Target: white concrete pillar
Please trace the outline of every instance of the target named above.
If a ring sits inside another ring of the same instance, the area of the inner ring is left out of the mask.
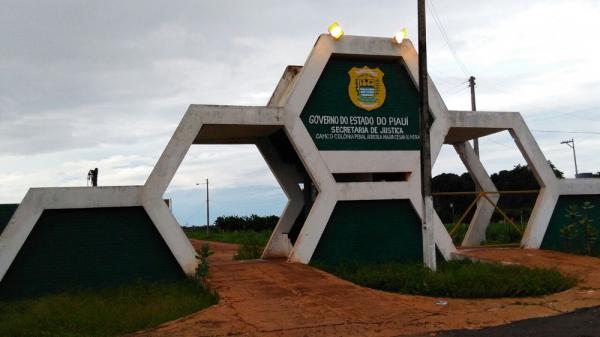
[[[461,246],[471,246],[480,245],[486,239],[485,235],[495,209],[495,206],[499,198],[499,194],[489,194],[488,197],[492,203],[491,203],[483,197],[478,201],[476,210],[463,241]],[[498,192],[490,177],[483,166],[480,160],[475,153],[469,142],[454,144],[454,148],[480,191],[491,192]]]

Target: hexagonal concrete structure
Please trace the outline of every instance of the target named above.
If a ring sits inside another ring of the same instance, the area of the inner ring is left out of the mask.
[[[0,283],[45,209],[67,209],[142,206],[183,271],[192,275],[196,264],[194,249],[161,198],[192,144],[256,144],[288,198],[288,203],[263,253],[263,257],[285,257],[292,262],[308,263],[313,257],[324,235],[332,237],[326,230],[333,218],[342,221],[332,227],[342,228],[348,222],[348,214],[342,214],[337,208],[351,209],[355,207],[375,217],[377,213],[369,213],[369,208],[388,210],[404,208],[412,220],[421,216],[422,204],[418,148],[398,146],[362,149],[356,148],[358,142],[343,143],[343,149],[328,148],[316,138],[314,128],[303,121],[303,114],[332,57],[339,58],[352,57],[356,65],[363,59],[371,63],[391,59],[402,66],[414,91],[418,86],[418,60],[416,51],[409,40],[398,45],[388,38],[345,36],[338,41],[324,34],[317,41],[304,66],[292,66],[287,68],[267,106],[233,106],[191,105],[184,116],[144,186],[89,188],[55,188],[31,189],[0,236]],[[434,119],[431,129],[431,156],[434,163],[443,144],[452,144],[480,189],[491,192],[496,189],[467,141],[505,130],[510,132],[517,146],[532,169],[541,189],[522,241],[523,247],[540,248],[559,195],[600,195],[600,180],[557,180],[519,112],[449,111],[432,81],[429,81],[430,109]],[[418,226],[420,254],[424,261],[434,261],[436,248],[446,259],[450,259],[455,249],[449,234],[436,214],[432,228]],[[471,245],[481,243],[493,211],[492,204],[480,202],[463,244]],[[392,101],[399,92],[392,90],[387,93]],[[392,218],[383,221],[400,221],[391,214]],[[290,241],[290,234],[295,231],[294,239]],[[362,67],[368,72],[376,68]],[[403,199],[404,204],[394,203]]]

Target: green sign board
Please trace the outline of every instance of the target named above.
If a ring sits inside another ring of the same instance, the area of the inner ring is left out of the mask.
[[[377,58],[373,59],[335,55],[330,58],[300,117],[319,150],[420,150],[420,127],[418,101],[418,92],[400,58]]]

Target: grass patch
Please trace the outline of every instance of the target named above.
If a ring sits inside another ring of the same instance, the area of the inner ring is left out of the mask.
[[[329,266],[316,263],[312,265],[358,285],[381,290],[408,294],[455,298],[486,298],[539,296],[562,291],[573,287],[576,283],[576,279],[564,276],[555,269],[531,268],[514,265],[503,265],[495,263],[485,263],[466,261],[453,261],[439,263],[438,272],[432,272],[421,264],[403,264],[399,263],[367,264],[347,261],[334,266]]]
[[[193,231],[186,231],[187,236],[194,239],[239,244],[240,246],[234,258],[236,260],[240,260],[259,259],[266,244],[271,234],[271,231],[263,231],[259,232],[251,231],[229,231],[213,230],[208,233],[204,230],[197,230]]]
[[[257,259],[261,258],[264,247],[267,244],[258,237],[253,237],[251,236],[244,239],[241,243],[236,254],[234,256],[234,260],[248,260]]]
[[[188,238],[202,240],[230,243],[239,244],[243,244],[247,242],[254,242],[263,246],[265,246],[271,234],[271,231],[263,231],[259,232],[251,231],[230,231],[212,230],[208,233],[204,230],[196,230],[192,231],[186,231]]]
[[[184,280],[178,282],[156,283],[140,283],[116,288],[100,290],[84,290],[44,296],[39,298],[15,301],[0,302],[0,336],[23,337],[27,336],[36,337],[52,336],[63,337],[88,336],[115,336],[156,326],[160,324],[192,313],[219,302],[216,296],[198,287],[194,280]]]
[[[481,244],[484,245],[513,244],[519,244],[521,240],[522,236],[513,226],[508,223],[494,222],[496,223],[490,223],[486,231],[486,240]],[[453,241],[455,245],[460,246],[468,229],[468,223],[461,223],[453,236]],[[453,228],[454,224],[446,224],[447,231],[449,231]],[[525,230],[526,224],[517,224],[523,232]]]

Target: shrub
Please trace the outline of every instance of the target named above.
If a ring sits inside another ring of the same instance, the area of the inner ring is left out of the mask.
[[[562,275],[556,270],[540,268],[530,268],[514,265],[505,265],[494,263],[484,263],[465,261],[454,261],[440,263],[438,272],[433,272],[420,264],[405,264],[397,263],[369,264],[346,261],[335,266],[321,265],[316,266],[344,279],[359,285],[381,290],[409,294],[456,298],[486,298],[538,296],[565,290],[575,285],[576,280]]]
[[[264,243],[259,240],[255,237],[250,236],[245,238],[243,242],[240,245],[237,252],[234,256],[234,260],[244,260],[257,259],[261,258],[262,252],[264,247]]]
[[[201,248],[197,253],[196,257],[198,260],[198,264],[196,268],[195,277],[197,284],[204,289],[208,289],[207,278],[209,274],[209,268],[208,257],[214,253],[209,249],[209,245],[205,242],[201,247]]]
[[[520,228],[521,232],[517,231],[512,225],[508,223],[504,223],[496,222],[489,225],[486,231],[486,239],[485,244],[515,244],[520,242],[522,238],[522,233],[525,229],[525,224],[517,224]]]
[[[595,206],[586,200],[581,207],[575,205],[571,205],[567,207],[565,216],[571,221],[560,230],[561,238],[567,242],[565,244],[567,252],[584,254],[587,255],[595,255],[595,247],[599,237],[599,233],[593,223],[594,222],[589,213]],[[583,246],[583,250],[579,249]]]

